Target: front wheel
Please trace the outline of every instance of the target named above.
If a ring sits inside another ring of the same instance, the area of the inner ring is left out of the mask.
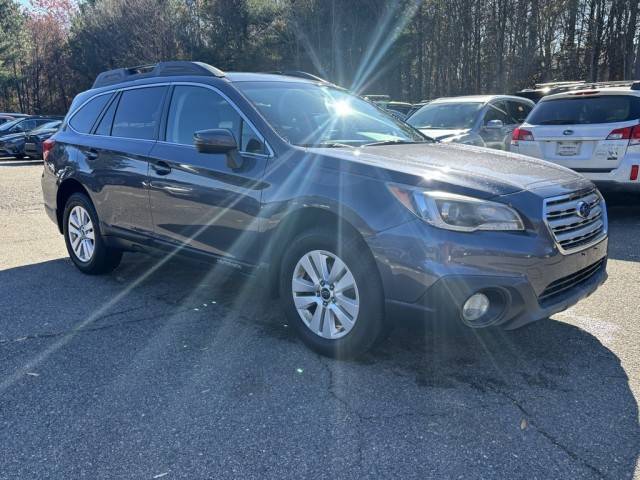
[[[384,297],[376,266],[371,256],[358,241],[351,239],[337,239],[335,234],[319,230],[302,233],[293,241],[284,256],[281,270],[280,295],[286,313],[302,339],[309,347],[326,356],[343,358],[355,356],[368,350],[380,337],[384,331]]]
[[[76,267],[84,273],[93,275],[107,273],[116,268],[119,264],[122,256],[122,252],[107,246],[100,232],[98,216],[89,198],[81,193],[74,193],[68,200],[65,206],[63,221],[63,230],[66,246],[70,257]]]

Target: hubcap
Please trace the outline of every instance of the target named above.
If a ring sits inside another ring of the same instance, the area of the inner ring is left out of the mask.
[[[358,318],[359,304],[359,295],[357,286],[353,275],[345,263],[336,255],[328,251],[314,250],[304,255],[298,262],[294,270],[292,282],[292,293],[296,309],[306,326],[318,336],[328,339],[336,339],[344,336],[350,332]]]
[[[68,228],[69,240],[74,253],[79,260],[83,262],[89,262],[93,255],[95,248],[95,237],[93,225],[87,210],[80,206],[75,206],[71,211],[68,220]]]

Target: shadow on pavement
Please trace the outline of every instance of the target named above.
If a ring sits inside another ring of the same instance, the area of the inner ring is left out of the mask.
[[[636,194],[632,193],[604,192],[604,195],[607,202],[607,207],[609,222],[609,258],[617,260],[630,261],[640,261],[640,249],[638,239],[640,236],[640,193]]]
[[[514,332],[461,330],[444,333],[436,326],[396,320],[401,326],[372,352],[357,360],[340,362],[318,357],[300,344],[259,281],[231,274],[225,269],[172,260],[138,283],[137,279],[156,265],[154,258],[126,254],[123,264],[110,277],[84,277],[66,259],[25,266],[0,272],[2,291],[0,310],[0,382],[14,378],[0,393],[0,442],[6,447],[0,458],[8,476],[37,477],[46,472],[72,478],[87,468],[97,475],[138,477],[168,471],[185,478],[201,477],[205,474],[295,478],[327,475],[342,478],[377,476],[384,478],[632,478],[640,449],[637,404],[619,359],[594,336],[574,326],[549,319]],[[86,324],[86,320],[98,310],[102,313]],[[104,309],[115,297],[122,300]],[[84,322],[83,331],[73,331]]]

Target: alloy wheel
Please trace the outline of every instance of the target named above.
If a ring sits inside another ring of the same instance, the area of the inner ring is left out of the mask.
[[[79,205],[74,207],[69,214],[67,227],[68,229],[69,241],[76,256],[81,262],[88,262],[92,259],[95,249],[95,234],[93,224],[89,214],[86,209]]]
[[[358,318],[359,306],[359,295],[357,286],[354,276],[346,264],[336,255],[330,252],[321,250],[314,250],[304,254],[295,266],[292,281],[292,293],[295,307],[300,317],[308,328],[320,337],[332,340],[340,338],[348,334],[353,328]]]

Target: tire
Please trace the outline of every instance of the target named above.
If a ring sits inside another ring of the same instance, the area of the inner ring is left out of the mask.
[[[17,154],[13,157],[16,159],[21,160],[25,158],[25,155],[21,154]]]
[[[280,298],[287,317],[305,344],[322,355],[334,358],[348,358],[360,355],[372,347],[387,330],[384,315],[384,295],[377,268],[372,257],[362,242],[352,238],[339,242],[334,232],[318,229],[314,229],[298,235],[290,244],[283,257],[280,272]],[[327,266],[325,277],[329,280],[322,285],[318,275],[313,278],[307,274],[307,270],[313,270],[313,265],[322,264],[323,257]],[[352,277],[355,288],[345,289]],[[336,266],[344,275],[333,271]],[[298,308],[308,303],[308,307]],[[305,258],[313,264],[306,263]]]
[[[65,205],[63,220],[63,232],[67,249],[70,257],[77,268],[85,274],[94,275],[109,273],[119,265],[122,257],[122,251],[108,247],[101,235],[98,216],[92,203],[86,195],[81,193],[75,193],[70,196]],[[88,215],[89,221],[80,226],[87,231],[78,236],[79,212],[83,222],[87,220],[86,215]],[[89,249],[92,239],[94,247],[89,256]],[[83,244],[79,253],[73,247]],[[82,240],[78,241],[78,237],[87,239],[84,244]]]

